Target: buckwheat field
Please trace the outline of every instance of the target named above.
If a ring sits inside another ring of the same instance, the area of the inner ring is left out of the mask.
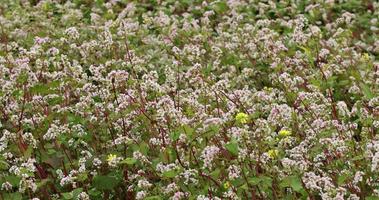
[[[88,200],[237,200],[298,200],[379,200],[379,1],[372,0],[134,0],[0,0],[0,200],[55,200],[59,199]]]

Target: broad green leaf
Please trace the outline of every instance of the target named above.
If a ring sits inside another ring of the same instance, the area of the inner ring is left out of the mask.
[[[177,141],[179,139],[180,133],[179,131],[175,131],[170,134],[170,139],[173,141]]]
[[[248,182],[253,185],[258,185],[260,182],[260,178],[258,177],[253,177],[249,179]]]
[[[221,170],[218,168],[216,169],[212,172],[210,173],[211,177],[217,180],[219,177]]]
[[[88,194],[92,196],[95,196],[96,197],[101,195],[103,193],[95,188],[92,188],[92,189],[88,191]]]
[[[151,197],[146,197],[145,200],[159,200],[163,199],[159,196],[149,196]]]
[[[5,170],[9,168],[9,165],[6,161],[0,160],[0,170]]]
[[[12,175],[8,176],[7,177],[6,175],[5,180],[11,184],[13,185],[11,186],[18,186],[21,179],[20,177]]]
[[[212,6],[215,12],[219,14],[223,13],[228,10],[228,6],[226,2],[224,1],[217,1],[219,2],[215,2]]]
[[[93,186],[100,190],[110,190],[117,186],[120,182],[120,180],[114,176],[105,176],[99,175],[101,176],[95,176],[93,180]]]
[[[290,178],[290,186],[295,190],[293,191],[297,191],[297,192],[301,190],[303,188],[302,185],[301,181],[298,177],[294,176],[293,176],[291,177]]]
[[[291,176],[284,178],[282,182],[279,184],[283,187],[290,187],[294,189],[294,191],[298,192],[302,190],[303,189],[301,181],[299,177],[295,176]]]
[[[33,151],[33,147],[31,146],[30,145],[24,153],[24,157],[26,158],[30,158]]]
[[[147,155],[149,147],[148,144],[147,144],[144,142],[143,142],[139,145],[139,149],[142,154]]]
[[[314,63],[314,58],[310,49],[305,47],[300,46],[300,47],[304,52],[307,57],[307,58],[309,62],[313,67]]]
[[[83,193],[83,188],[76,188],[76,189],[72,191],[73,196],[76,200],[77,198],[82,191]]]
[[[249,183],[253,185],[258,185],[262,184],[266,186],[271,185],[272,181],[272,179],[270,177],[266,176],[261,176],[257,177],[253,177],[249,179],[248,180]]]
[[[368,85],[361,83],[360,86],[364,95],[369,99],[372,99],[374,96],[370,89],[370,87]]]
[[[136,163],[138,161],[134,158],[127,158],[125,159],[119,163],[123,164],[132,165]]]
[[[208,129],[203,136],[206,137],[210,137],[219,133],[220,129],[221,128],[217,125],[210,125]]]
[[[338,177],[337,181],[338,185],[342,185],[349,177],[349,175],[347,174],[342,174],[342,175]]]
[[[3,194],[4,200],[22,200],[22,194],[18,192],[14,193],[5,193]]]
[[[183,125],[182,128],[184,132],[188,137],[190,139],[194,138],[193,137],[194,129],[187,125]]]
[[[356,161],[361,160],[365,158],[364,155],[360,155],[356,156],[351,159],[352,161]]]
[[[83,181],[87,180],[88,177],[87,172],[84,172],[80,174],[77,176],[77,181],[83,182]]]
[[[231,153],[236,156],[238,155],[238,144],[236,140],[233,140],[231,141],[225,145],[225,148]]]
[[[72,192],[65,192],[67,193],[62,193],[62,197],[65,199],[73,199],[73,197],[74,197]]]
[[[180,173],[176,170],[171,170],[169,171],[163,172],[163,177],[169,178],[173,178]]]
[[[379,200],[379,197],[375,196],[368,196],[370,197],[366,197],[365,200]]]

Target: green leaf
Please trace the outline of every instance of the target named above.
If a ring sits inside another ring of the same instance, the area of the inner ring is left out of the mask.
[[[342,174],[342,175],[338,177],[337,181],[338,185],[342,185],[349,177],[349,175],[347,174]]]
[[[76,188],[76,189],[72,191],[73,196],[76,200],[77,198],[80,194],[82,191],[83,193],[83,188]]]
[[[175,131],[170,134],[170,139],[173,141],[177,141],[179,139],[180,133],[179,131]]]
[[[303,189],[302,184],[302,183],[299,177],[295,176],[291,176],[284,178],[280,185],[283,187],[289,187],[293,188],[294,191],[298,192],[302,190]]]
[[[221,170],[218,168],[216,169],[212,172],[210,173],[211,177],[217,180],[219,178]]]
[[[272,184],[272,178],[271,178],[267,176],[261,176],[260,179],[261,179],[261,183],[264,185],[269,186]]]
[[[65,199],[73,199],[73,193],[71,192],[65,192],[67,193],[62,193],[62,197]]]
[[[14,193],[5,193],[3,194],[4,200],[22,200],[22,194],[18,192]]]
[[[20,182],[21,178],[13,175],[9,175],[11,176],[7,176],[6,175],[5,180],[11,184],[13,185],[11,186],[18,186],[18,185]]]
[[[151,197],[146,197],[145,200],[159,200],[163,199],[159,196],[149,196]]]
[[[193,137],[194,129],[191,127],[187,125],[183,125],[182,128],[184,132],[188,137],[190,139],[194,138]]]
[[[101,195],[103,193],[101,191],[97,190],[95,189],[97,188],[92,188],[92,189],[88,191],[88,194],[92,196],[95,196],[96,197]]]
[[[54,97],[50,99],[47,100],[47,101],[50,106],[55,105],[62,103],[64,99],[62,98],[64,97],[59,96],[58,97]]]
[[[307,57],[308,60],[311,65],[314,66],[314,58],[310,49],[305,47],[301,47],[300,45],[300,47],[304,52]]]
[[[74,114],[70,113],[68,113],[66,114],[68,122],[76,124],[80,124],[84,122],[83,118]]]
[[[370,89],[368,85],[361,83],[360,86],[364,95],[369,99],[375,98],[374,97],[374,96]]]
[[[91,98],[95,101],[94,102],[98,103],[103,101],[102,100],[100,96],[95,96]]]
[[[360,155],[356,156],[351,159],[352,161],[356,161],[361,160],[365,158],[364,155]]]
[[[86,180],[87,180],[88,176],[86,172],[82,173],[77,176],[77,181],[82,182]]]
[[[138,161],[136,159],[132,158],[127,158],[125,159],[119,163],[123,164],[132,165],[136,163]]]
[[[248,180],[249,183],[253,185],[263,185],[267,186],[271,185],[272,181],[272,179],[270,177],[266,176],[261,176],[257,177],[253,177]]]
[[[236,156],[238,155],[238,144],[236,140],[233,140],[231,141],[225,145],[225,148],[231,153]]]
[[[298,177],[294,176],[292,178],[291,176],[290,182],[290,186],[295,190],[293,191],[297,191],[297,192],[301,190],[303,187],[302,188],[302,183],[300,179]]]
[[[17,83],[23,84],[27,82],[28,78],[28,73],[26,72],[22,72],[18,77],[16,81],[17,81]]]
[[[379,197],[375,196],[370,196],[365,198],[367,200],[379,200]]]
[[[215,2],[212,6],[212,7],[216,13],[220,14],[223,13],[228,10],[228,6],[226,2],[224,1],[218,1],[220,2]]]
[[[147,155],[149,148],[148,144],[145,143],[145,142],[141,142],[143,143],[140,143],[139,148],[140,152],[145,155]]]
[[[253,177],[249,179],[248,182],[253,185],[258,185],[260,182],[260,178],[258,177]]]
[[[120,182],[120,181],[121,180],[114,176],[108,176],[110,175],[105,176],[99,175],[101,176],[95,176],[93,180],[93,186],[100,190],[110,190],[117,186]]]
[[[166,171],[162,173],[163,177],[168,178],[173,178],[180,173],[179,172],[178,170],[169,170],[171,171]]]
[[[230,181],[230,182],[233,186],[237,188],[241,186],[245,183],[244,179],[240,178],[236,178],[236,179]]]
[[[9,168],[9,165],[6,161],[0,160],[0,170],[5,170]]]
[[[220,127],[217,125],[213,125],[209,126],[207,130],[203,136],[206,137],[210,137],[218,134],[220,130]]]
[[[30,88],[30,92],[34,93],[35,94],[49,94],[50,91],[48,86],[45,84],[38,84],[34,85],[34,86]]]
[[[33,151],[33,147],[31,146],[30,145],[24,153],[24,157],[26,158],[30,158]]]

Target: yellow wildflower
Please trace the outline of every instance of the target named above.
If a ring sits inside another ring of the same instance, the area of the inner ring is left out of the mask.
[[[278,152],[278,150],[269,150],[267,153],[269,157],[269,158],[274,159],[276,156],[277,158]]]
[[[370,61],[370,55],[368,53],[364,53],[361,58],[361,60],[366,62]]]
[[[230,186],[230,182],[228,181],[223,184],[225,185],[223,185],[225,189],[228,189]]]
[[[109,154],[107,158],[107,161],[110,162],[114,161],[117,157],[117,155],[113,154]]]
[[[281,130],[280,132],[279,130],[279,134],[278,132],[279,136],[284,137],[290,136],[292,133],[290,131],[286,130]]]
[[[245,113],[240,112],[240,113],[237,114],[235,118],[235,119],[238,123],[242,123],[243,124],[248,122],[249,118],[249,116]]]

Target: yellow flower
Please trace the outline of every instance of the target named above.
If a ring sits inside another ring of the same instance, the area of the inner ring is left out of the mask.
[[[117,155],[111,154],[109,154],[107,158],[107,161],[110,162],[111,162],[117,158]]]
[[[242,123],[243,124],[248,122],[249,118],[249,116],[245,113],[239,112],[241,113],[239,113],[235,116],[235,120],[239,123]]]
[[[368,53],[364,53],[361,58],[362,60],[363,61],[367,61],[365,62],[370,61],[370,55]]]
[[[269,157],[269,158],[274,159],[276,156],[277,158],[278,152],[278,150],[269,150],[267,153]]]
[[[228,189],[230,186],[230,182],[228,181],[223,184],[225,185],[223,185],[225,189]]]
[[[280,132],[279,130],[279,134],[278,132],[279,136],[284,137],[290,136],[292,133],[290,131],[286,130],[281,130]]]

